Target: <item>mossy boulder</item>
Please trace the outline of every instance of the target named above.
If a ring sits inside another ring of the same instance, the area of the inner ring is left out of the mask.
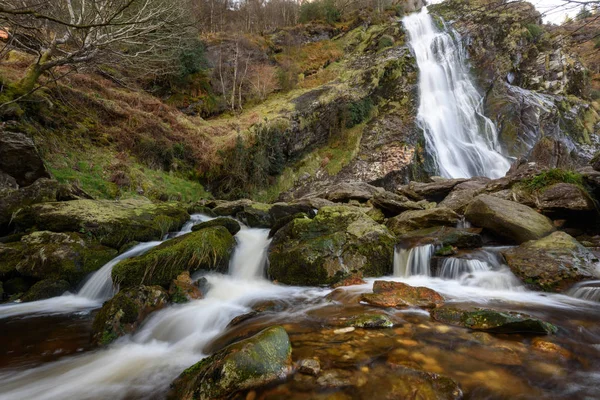
[[[431,315],[434,320],[451,325],[460,326],[470,329],[490,332],[495,333],[505,333],[536,334],[540,335],[553,334],[557,332],[557,327],[547,322],[537,319],[525,314],[514,312],[502,312],[489,309],[474,308],[468,310],[445,306],[431,311]]]
[[[243,209],[236,214],[237,218],[245,224],[250,227],[257,228],[269,228],[274,224],[274,219],[270,211],[273,206],[269,204],[259,203],[254,202],[244,206]]]
[[[444,298],[437,292],[431,289],[424,287],[414,287],[401,282],[385,281],[375,281],[373,287],[373,293],[366,293],[361,295],[361,301],[365,302],[371,305],[379,307],[394,307],[398,308],[411,307],[434,308],[444,304]]]
[[[597,256],[592,253],[571,236],[563,232],[555,232],[539,240],[526,242],[517,247],[501,251],[508,265],[515,274],[534,290],[557,291],[564,291],[573,284],[582,280],[600,278],[600,263]]]
[[[285,226],[295,219],[299,218],[303,218],[307,219],[310,217],[305,213],[299,213],[292,215],[288,215],[280,218],[275,222],[270,230],[269,234],[269,238],[273,237],[277,232],[277,231]]]
[[[192,227],[192,231],[198,231],[210,227],[219,226],[223,226],[229,231],[231,235],[235,235],[241,228],[239,223],[235,220],[231,218],[223,217],[219,217],[214,219],[197,224]]]
[[[529,207],[515,202],[488,195],[479,195],[470,203],[466,210],[465,216],[467,220],[476,226],[484,228],[499,236],[509,239],[518,243],[522,243],[526,241],[539,239],[552,233],[555,229],[550,219],[538,213]]]
[[[63,280],[68,282],[72,288],[76,287],[88,274],[97,270],[117,255],[117,251],[105,246],[78,233],[59,233],[44,231],[38,231],[22,237],[20,241],[6,244],[0,244],[0,279],[17,276],[26,277],[35,280],[42,280],[49,279],[57,281]]]
[[[71,287],[70,283],[64,280],[45,279],[34,284],[20,299],[24,302],[34,301],[60,296],[69,290]]]
[[[37,204],[24,209],[15,219],[16,226],[22,229],[34,227],[39,230],[46,230],[56,232],[79,232],[91,235],[96,238],[103,244],[117,249],[124,244],[131,241],[148,241],[160,239],[167,233],[178,229],[190,218],[184,205],[177,203],[164,203],[154,204],[148,200],[138,199],[129,199],[120,201],[97,200],[78,200]]]
[[[143,285],[157,285],[168,288],[172,281],[184,271],[194,272],[200,270],[223,272],[227,271],[229,260],[235,246],[236,241],[226,228],[222,226],[216,226],[189,233],[165,242],[141,256],[122,261],[113,268],[112,275],[113,282],[117,283],[124,287]]]
[[[266,329],[249,338],[228,346],[187,369],[173,383],[168,399],[179,399],[214,400],[230,398],[237,392],[266,385],[286,378],[292,372],[291,345],[286,330],[280,326],[275,326]]]
[[[343,206],[322,207],[314,219],[299,218],[293,220],[275,234],[269,249],[269,264],[268,273],[271,278],[285,284],[300,285],[321,285],[332,284],[351,274],[360,272],[364,276],[381,276],[391,273],[395,238],[386,227],[377,223],[358,208]]]
[[[411,231],[441,226],[446,226],[455,227],[461,218],[453,211],[447,208],[440,207],[431,209],[412,211],[407,211],[387,221],[386,225],[391,231],[397,235],[401,235]]]
[[[111,299],[105,303],[95,317],[92,328],[92,339],[96,344],[103,345],[107,345],[119,337],[134,332],[149,314],[164,307],[168,302],[168,293],[162,288],[158,286],[136,286],[121,291]]]

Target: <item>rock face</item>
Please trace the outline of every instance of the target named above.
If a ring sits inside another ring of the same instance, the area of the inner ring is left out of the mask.
[[[373,292],[361,295],[361,300],[371,305],[382,307],[411,307],[434,308],[444,304],[444,299],[440,294],[433,290],[425,287],[414,287],[401,282],[381,281],[374,281]]]
[[[268,273],[271,278],[285,284],[300,285],[315,285],[332,284],[353,273],[360,272],[365,276],[381,276],[391,272],[395,239],[385,227],[377,223],[357,208],[342,206],[322,207],[314,219],[295,219],[275,233],[269,251],[269,264]]]
[[[536,334],[544,335],[556,333],[557,329],[556,326],[541,320],[533,318],[528,315],[514,312],[503,312],[487,309],[480,309],[466,310],[445,306],[434,310],[430,313],[434,320],[452,325],[460,326],[471,329],[497,333],[513,333]]]
[[[229,398],[236,392],[268,384],[283,379],[292,372],[291,345],[285,329],[279,326],[275,326],[266,329],[252,337],[226,347],[215,354],[201,361],[183,372],[173,383],[169,399],[180,399],[215,400]]]
[[[122,261],[113,268],[112,275],[113,281],[124,287],[140,285],[159,285],[167,289],[173,280],[184,271],[194,272],[200,270],[226,272],[231,254],[235,246],[235,239],[223,226],[217,226],[190,233],[168,241],[154,248],[141,256]]]
[[[223,226],[228,230],[231,235],[235,235],[241,228],[239,223],[235,220],[231,218],[222,217],[218,217],[218,218],[197,224],[192,227],[192,231],[198,231],[210,227],[219,226]]]
[[[38,178],[50,178],[50,175],[46,169],[33,141],[22,133],[8,132],[0,129],[0,171],[11,176],[19,186],[27,186],[33,184]]]
[[[556,232],[540,240],[526,242],[518,247],[509,249],[502,252],[511,270],[534,290],[563,291],[574,283],[587,279],[600,278],[600,264],[598,258],[569,235],[563,232]]]
[[[39,280],[66,281],[69,286],[60,293],[70,288],[75,288],[88,274],[97,270],[117,255],[117,251],[102,245],[78,233],[58,233],[43,231],[38,231],[25,236],[18,242],[0,244],[0,280],[7,280],[11,278],[21,277],[34,282]],[[40,299],[43,294],[53,292],[48,290],[38,290],[24,297],[27,299]],[[59,287],[64,288],[63,283]]]
[[[541,238],[553,232],[555,229],[550,220],[527,206],[511,201],[488,195],[480,195],[473,200],[469,205],[466,210],[465,216],[468,221],[477,226],[485,228],[497,235],[513,240],[518,243]]]
[[[121,336],[134,332],[149,314],[164,307],[168,302],[168,294],[163,288],[156,286],[139,286],[126,289],[121,291],[110,300],[106,302],[95,317],[93,324],[93,341],[98,344],[103,345],[108,344]]]
[[[124,244],[133,241],[148,241],[160,239],[163,235],[180,227],[190,218],[183,204],[171,203],[154,204],[149,201],[129,199],[124,201],[90,200],[81,200],[35,204],[21,211],[15,219],[16,226],[22,229],[35,227],[40,230],[46,230],[56,232],[79,232],[90,234],[99,240],[103,244],[117,249]]]
[[[455,212],[447,208],[440,207],[425,210],[411,211],[407,211],[394,218],[390,218],[385,225],[394,233],[398,235],[401,235],[411,231],[434,227],[441,226],[456,226],[460,218]]]

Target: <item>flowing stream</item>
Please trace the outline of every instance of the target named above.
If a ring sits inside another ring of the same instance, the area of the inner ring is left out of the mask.
[[[500,152],[496,128],[491,120],[483,115],[482,106],[482,97],[478,92],[469,74],[466,61],[467,54],[455,32],[439,31],[425,6],[420,12],[411,14],[403,19],[404,25],[409,34],[411,46],[414,52],[420,72],[419,83],[420,102],[417,119],[424,132],[428,151],[434,159],[441,176],[449,178],[467,178],[475,176],[483,176],[497,178],[504,176],[511,164]]]

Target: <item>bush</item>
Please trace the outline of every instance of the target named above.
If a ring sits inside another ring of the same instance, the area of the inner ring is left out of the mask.
[[[345,114],[345,128],[351,128],[359,124],[365,120],[369,117],[373,107],[373,103],[370,98],[366,98],[361,100],[348,104]]]
[[[528,31],[531,38],[531,39],[535,40],[539,38],[544,33],[544,29],[539,25],[535,24],[528,24],[527,23],[526,28]]]
[[[341,20],[341,12],[335,5],[334,0],[324,0],[320,1],[316,1],[308,2],[304,2],[300,8],[299,21],[302,23],[306,23],[314,21],[325,21],[330,24],[333,24]]]

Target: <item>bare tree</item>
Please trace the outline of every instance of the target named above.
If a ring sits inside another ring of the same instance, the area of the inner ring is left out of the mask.
[[[35,60],[28,68],[23,78],[14,85],[15,95],[21,96],[34,90],[41,75],[58,67],[88,65],[93,63],[114,62],[124,63],[137,68],[152,68],[155,73],[166,73],[171,67],[175,54],[188,39],[190,23],[186,11],[185,0],[0,0],[0,26],[8,32],[10,45],[35,56]]]

